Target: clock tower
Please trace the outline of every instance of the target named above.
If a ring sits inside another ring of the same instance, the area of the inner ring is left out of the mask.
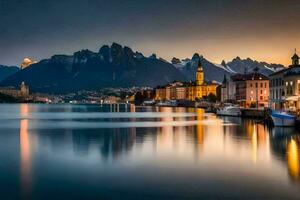
[[[201,61],[199,58],[196,74],[196,84],[197,86],[205,84],[204,83],[204,74],[201,62]]]

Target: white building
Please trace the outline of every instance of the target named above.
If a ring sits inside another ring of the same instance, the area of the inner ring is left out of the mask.
[[[295,53],[291,59],[292,59],[292,63],[289,67],[282,70],[274,73],[270,75],[270,107],[273,109],[277,110],[286,109],[296,111],[300,110],[300,73],[299,56]]]

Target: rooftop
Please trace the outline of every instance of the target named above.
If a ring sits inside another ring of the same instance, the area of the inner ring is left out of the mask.
[[[279,75],[278,74],[289,72],[287,71],[292,70],[300,68],[300,65],[290,65],[290,66],[286,68],[279,71],[273,73],[269,75],[271,77],[275,75]]]
[[[292,59],[299,59],[299,56],[295,53],[292,57]]]
[[[238,74],[231,76],[231,80],[234,81],[238,81],[253,80],[268,80],[270,79],[266,76],[262,74],[258,73],[251,73],[247,74]]]

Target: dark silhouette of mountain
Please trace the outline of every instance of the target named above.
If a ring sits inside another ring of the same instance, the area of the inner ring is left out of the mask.
[[[194,80],[198,61],[200,58],[203,66],[205,81],[215,81],[221,83],[224,77],[224,75],[228,77],[237,73],[248,73],[253,72],[254,69],[257,68],[259,72],[267,76],[279,70],[284,68],[284,66],[279,64],[269,64],[265,62],[260,62],[253,60],[249,58],[245,59],[242,59],[238,57],[227,63],[223,60],[220,64],[213,63],[202,57],[197,53],[190,59],[188,58],[181,61],[177,58],[173,58],[172,61],[173,65],[178,69],[190,80]]]
[[[92,90],[107,87],[118,87],[149,86],[154,87],[160,85],[164,85],[175,80],[179,80],[183,81],[195,79],[195,75],[199,59],[201,59],[205,76],[205,81],[215,81],[221,83],[224,77],[224,75],[228,77],[237,73],[249,73],[257,68],[259,72],[267,76],[274,72],[283,68],[283,65],[275,64],[269,64],[265,62],[259,62],[249,58],[243,59],[238,57],[227,63],[224,61],[220,64],[213,63],[196,53],[191,57],[183,60],[173,57],[172,64],[161,58],[157,57],[155,53],[146,58],[141,52],[134,52],[128,47],[124,47],[114,42],[111,46],[106,45],[102,46],[98,52],[93,52],[89,50],[83,50],[76,52],[72,55],[55,55],[50,58],[31,65],[21,71],[16,67],[0,67],[0,86],[19,86],[23,80],[29,85],[31,91],[57,93],[62,93],[83,90]]]
[[[18,86],[24,80],[30,87],[31,91],[61,93],[82,90],[91,90],[106,87],[121,87],[144,86],[149,86],[154,87],[158,85],[162,85],[175,80],[186,80],[185,76],[171,64],[160,59],[153,55],[148,58],[138,52],[134,53],[129,47],[123,47],[119,44],[113,43],[111,47],[104,44],[97,53],[87,50],[79,51],[70,56],[64,55],[57,55],[53,56],[49,59],[45,59],[22,70],[2,81],[0,85],[5,86]]]
[[[8,77],[12,75],[18,71],[19,71],[19,68],[14,66],[6,66],[0,65],[0,82]]]

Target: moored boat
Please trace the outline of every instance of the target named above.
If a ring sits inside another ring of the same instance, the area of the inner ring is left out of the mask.
[[[175,100],[168,100],[166,101],[162,101],[157,103],[156,105],[159,106],[164,106],[168,107],[168,106],[172,107],[177,106],[177,101]]]
[[[271,116],[272,120],[274,124],[274,126],[285,126],[289,127],[290,126],[294,126],[295,124],[296,117],[295,116],[290,114],[286,112],[280,112],[272,111]]]
[[[240,107],[236,106],[226,106],[222,108],[219,108],[217,111],[217,115],[224,116],[241,116],[241,112]]]

